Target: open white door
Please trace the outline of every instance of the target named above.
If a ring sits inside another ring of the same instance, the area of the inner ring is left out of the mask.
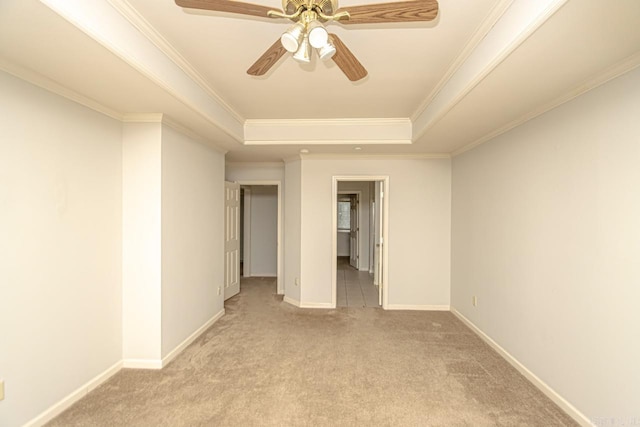
[[[359,231],[358,216],[358,206],[359,202],[357,194],[355,194],[350,197],[351,206],[350,213],[350,265],[358,270],[359,266],[359,240],[358,235]]]
[[[225,241],[224,254],[225,258],[224,285],[224,299],[226,300],[239,293],[240,289],[239,271],[240,269],[240,249],[239,230],[240,216],[240,185],[232,182],[225,182]]]

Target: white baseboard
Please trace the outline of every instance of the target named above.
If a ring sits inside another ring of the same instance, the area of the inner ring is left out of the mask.
[[[252,272],[250,276],[251,277],[259,277],[276,278],[277,276],[277,274],[271,273],[258,273]]]
[[[118,362],[52,406],[35,418],[26,423],[24,427],[38,427],[42,426],[60,414],[86,395],[109,379],[123,368],[148,369],[161,369],[165,366],[179,354],[183,350],[226,313],[223,309],[215,315],[180,344],[166,356],[162,360],[154,359],[125,359]]]
[[[194,332],[175,348],[164,357],[161,362],[161,367],[165,366],[169,363],[181,352],[189,345],[196,340],[196,339],[225,314],[225,310],[224,308],[221,310],[205,323]]]
[[[183,350],[203,333],[207,329],[225,314],[225,310],[222,309],[204,324],[200,327],[169,353],[163,359],[124,359],[122,367],[124,368],[160,370],[169,363]]]
[[[140,369],[153,369],[157,370],[162,369],[162,359],[123,359],[122,363],[123,363],[122,368]]]
[[[305,302],[300,302],[300,307],[303,308],[313,308],[332,309],[336,307],[331,303],[325,303]]]
[[[385,309],[388,310],[404,310],[427,311],[450,311],[450,305],[417,305],[395,304],[388,304]]]
[[[283,301],[300,308],[317,308],[330,309],[335,308],[333,304],[329,303],[320,303],[306,302],[302,302],[286,296],[284,296]]]
[[[42,426],[56,417],[90,392],[105,382],[122,369],[122,361],[118,361],[118,362],[83,385],[61,400],[50,407],[38,416],[25,424],[24,427],[38,427]]]
[[[507,351],[462,314],[452,307],[451,312],[498,353],[524,376],[535,386],[557,405],[566,413],[582,426],[589,427],[595,426],[586,416],[527,368]]]
[[[300,301],[294,299],[287,296],[284,296],[283,301],[288,303],[297,307],[300,307]]]

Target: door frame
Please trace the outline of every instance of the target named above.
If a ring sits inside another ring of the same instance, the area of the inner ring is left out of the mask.
[[[251,277],[251,224],[250,218],[251,206],[251,188],[244,188],[241,184],[241,192],[243,199],[243,209],[242,213],[243,217],[243,226],[241,230],[242,234],[242,249],[243,272],[242,277]]]
[[[282,277],[284,260],[282,240],[283,236],[282,219],[282,182],[277,180],[239,180],[235,182],[242,186],[277,186],[277,294],[281,295],[284,294],[284,289]],[[243,229],[243,238],[245,237]]]
[[[383,252],[382,256],[383,274],[383,282],[382,293],[383,295],[382,308],[387,310],[388,304],[389,283],[388,276],[388,252],[389,230],[389,219],[390,179],[388,175],[341,175],[332,177],[332,258],[331,262],[332,282],[332,307],[337,308],[337,212],[338,182],[343,181],[382,181],[384,185],[383,210]]]

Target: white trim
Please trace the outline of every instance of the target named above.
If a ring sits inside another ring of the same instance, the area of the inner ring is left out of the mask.
[[[457,156],[497,137],[515,128],[580,96],[587,92],[596,88],[640,66],[640,53],[636,53],[616,64],[608,68],[603,72],[579,85],[575,86],[572,90],[544,105],[531,111],[484,136],[452,152],[451,156]]]
[[[277,274],[269,273],[258,273],[252,272],[251,276],[249,277],[260,277],[273,278],[277,278]]]
[[[294,306],[299,307],[300,307],[300,301],[297,300],[289,297],[288,296],[284,296],[283,301]]]
[[[318,145],[325,144],[333,145],[358,143],[367,144],[411,144],[412,130],[412,121],[407,118],[375,118],[353,119],[348,118],[344,119],[297,119],[279,120],[249,119],[244,122],[244,145],[271,145],[275,143],[279,145],[296,145],[310,143]]]
[[[226,162],[226,167],[258,167],[265,168],[284,169],[284,161],[280,162],[244,162],[241,161],[237,162]]]
[[[428,96],[420,105],[410,117],[413,122],[421,115],[431,102],[448,82],[474,51],[495,25],[502,17],[514,0],[500,0],[492,9],[487,16],[474,32],[458,56],[454,59],[444,75]]]
[[[204,324],[195,331],[181,343],[166,355],[162,360],[162,367],[166,366],[187,347],[192,343],[202,334],[218,320],[225,315],[225,309],[223,308]]]
[[[169,58],[186,74],[193,80],[231,115],[239,122],[243,122],[244,118],[238,113],[219,95],[209,86],[204,78],[154,27],[134,8],[125,0],[107,0],[111,5],[143,34],[149,40]]]
[[[307,302],[300,302],[299,308],[303,308],[324,309],[332,309],[336,308],[336,305],[332,303],[327,303]]]
[[[8,62],[0,57],[0,70],[12,75],[18,78],[64,98],[119,121],[123,121],[123,114],[77,92],[61,85],[38,73]]]
[[[382,257],[383,267],[383,287],[382,291],[383,297],[382,308],[387,310],[388,306],[389,273],[388,268],[389,214],[390,184],[389,186],[390,179],[388,175],[350,175],[346,176],[332,176],[332,258],[331,262],[332,286],[332,297],[331,308],[337,307],[337,207],[338,181],[381,181],[384,183],[383,214],[383,231],[384,243],[382,249],[383,253]]]
[[[470,54],[466,61],[460,66],[420,115],[416,116],[413,121],[413,140],[416,141],[423,137],[426,133],[430,129],[466,97],[500,65],[508,58],[534,33],[569,0],[549,0],[544,9],[528,22],[519,22],[517,34],[504,34],[509,23],[513,24],[510,14],[510,7],[506,9],[501,17],[486,35],[482,42],[486,42],[500,32],[499,40],[507,42],[505,46],[497,46],[492,53],[486,53],[493,58],[485,64],[479,65],[475,71],[470,69],[473,56]],[[453,93],[445,95],[445,88],[449,85],[453,86],[458,73],[462,74],[465,70],[470,75],[460,82],[460,87],[454,89]],[[472,53],[479,55],[481,50],[481,43],[479,43]],[[440,106],[436,105],[440,96],[449,98],[443,100]],[[429,111],[432,106],[434,111]],[[527,3],[523,1],[520,5]]]
[[[305,223],[304,206],[305,195],[304,162],[300,156],[300,206],[299,243],[300,245],[298,249],[299,253],[299,263],[297,272],[294,279],[294,285],[298,290],[298,297],[301,302],[303,296],[302,289],[304,283],[305,283],[303,275],[303,268],[305,256],[303,251],[305,238],[304,227]],[[299,301],[297,305],[301,305]]]
[[[282,158],[283,163],[289,163],[297,161],[302,160],[302,155],[300,154],[293,154],[295,155],[287,156]]]
[[[450,159],[452,156],[448,153],[440,153],[396,154],[351,154],[345,153],[341,154],[319,153],[315,154],[311,153],[298,155],[294,158],[288,158],[292,161],[300,158],[308,160],[388,160],[419,160],[442,159]]]
[[[105,106],[104,105],[73,90],[65,87],[57,83],[38,73],[7,62],[0,58],[0,70],[45,90],[123,123],[161,123],[166,125],[198,142],[211,148],[223,155],[228,151],[217,145],[215,141],[207,139],[175,121],[163,113],[122,113]]]
[[[213,141],[201,137],[200,135],[185,127],[173,120],[167,115],[163,113],[127,113],[120,119],[124,123],[157,123],[165,125],[182,134],[201,144],[211,148],[217,152],[223,155],[227,153],[227,151],[220,147]]]
[[[162,359],[136,359],[130,358],[132,359],[123,359],[122,364],[122,368],[141,369],[158,370],[162,369]]]
[[[277,279],[277,295],[284,295],[284,282],[283,278],[284,270],[284,246],[283,241],[284,235],[282,215],[283,213],[283,204],[282,181],[278,180],[240,180],[236,182],[242,186],[263,185],[277,186],[277,243],[277,271],[276,275]],[[256,276],[254,273],[252,276]]]
[[[424,311],[450,311],[450,305],[421,305],[399,304],[388,304],[386,308],[388,310],[403,310]]]
[[[353,126],[351,125],[365,126],[370,124],[395,125],[404,125],[410,123],[409,119],[404,117],[396,118],[377,118],[371,117],[369,118],[357,118],[305,119],[247,119],[244,125],[253,126],[252,125],[269,127],[294,126],[305,127],[310,126]]]
[[[535,386],[557,405],[572,418],[582,426],[594,426],[594,424],[580,411],[565,399],[526,367],[495,341],[472,322],[454,308],[452,306],[451,312],[491,347],[496,351],[508,362]]]
[[[215,141],[204,138],[195,132],[188,128],[182,125],[175,121],[167,115],[163,114],[162,124],[163,124],[184,135],[187,136],[193,140],[213,149],[215,151],[220,154],[224,155],[229,151],[218,145]]]
[[[162,113],[128,113],[123,116],[121,121],[124,123],[162,123],[164,116]]]
[[[251,188],[246,187],[243,189],[241,184],[241,190],[244,190],[243,221],[243,248],[242,252],[243,268],[243,277],[251,277]]]
[[[183,103],[200,116],[236,141],[241,143],[243,139],[242,121],[228,111],[226,106],[218,101],[217,97],[205,91],[198,81],[188,74],[165,52],[161,49],[127,17],[122,14],[122,10],[107,2],[97,2],[88,8],[82,0],[67,0],[63,2],[54,0],[39,0],[45,5],[133,68],[168,93]],[[119,31],[112,31],[115,27]]]
[[[333,139],[304,139],[286,140],[274,137],[273,139],[247,140],[243,143],[247,146],[270,146],[274,145],[281,146],[318,145],[352,145],[356,144],[369,145],[410,145],[414,142],[410,139],[360,139],[356,138],[350,139],[341,138]],[[311,134],[317,131],[310,128],[307,132]]]
[[[89,393],[108,380],[114,375],[120,371],[123,366],[122,361],[119,361],[113,365],[53,405],[36,417],[24,425],[24,427],[37,427],[42,426],[60,414]]]

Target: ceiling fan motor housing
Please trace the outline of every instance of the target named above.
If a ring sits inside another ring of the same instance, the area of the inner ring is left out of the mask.
[[[307,10],[313,10],[314,6],[320,8],[324,15],[333,15],[337,8],[337,0],[283,0],[282,3],[284,12],[289,15],[294,14],[300,7],[304,7]]]

